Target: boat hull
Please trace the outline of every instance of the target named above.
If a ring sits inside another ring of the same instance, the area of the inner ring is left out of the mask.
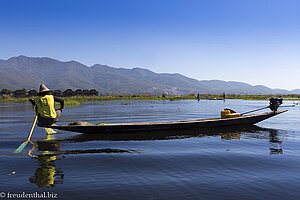
[[[68,125],[46,126],[49,128],[68,131],[90,134],[104,134],[111,133],[134,132],[150,131],[173,130],[183,129],[200,128],[209,128],[224,127],[233,126],[252,125],[269,118],[287,111],[288,110],[280,110],[278,111],[261,113],[248,115],[244,115],[240,117],[223,119],[219,118],[212,118],[189,120],[176,121],[156,122],[150,122],[128,123],[122,123],[103,125]]]

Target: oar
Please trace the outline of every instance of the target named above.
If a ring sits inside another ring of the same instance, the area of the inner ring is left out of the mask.
[[[14,153],[20,153],[26,146],[28,142],[31,142],[30,139],[34,129],[37,119],[38,115],[37,117],[37,114],[32,125],[30,132],[26,141],[21,144],[18,148],[18,149],[15,150]]]
[[[58,132],[56,131],[51,128],[45,128],[46,131],[48,135],[54,134]]]
[[[278,106],[281,107],[294,107],[296,105],[294,104],[292,105]]]

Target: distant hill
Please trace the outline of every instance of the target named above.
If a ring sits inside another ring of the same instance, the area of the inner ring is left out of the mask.
[[[30,89],[38,89],[40,83],[46,84],[48,88],[61,90],[72,89],[97,89],[102,94],[161,94],[166,91],[169,94],[189,94],[193,93],[212,94],[220,94],[224,92],[231,94],[300,94],[300,89],[291,91],[278,89],[272,89],[261,85],[253,86],[242,82],[213,80],[204,80],[200,81],[195,79],[189,78],[180,74],[156,73],[146,69],[136,68],[130,69],[120,68],[116,68],[104,65],[97,64],[89,67],[75,61],[64,62],[46,57],[40,58],[26,57],[22,55],[17,57],[13,57],[7,60],[0,60],[0,89],[8,89],[13,90],[25,88]]]

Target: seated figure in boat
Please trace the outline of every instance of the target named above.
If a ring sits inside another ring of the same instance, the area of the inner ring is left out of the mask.
[[[40,87],[39,91],[38,96],[33,99],[29,99],[29,100],[32,104],[36,106],[36,110],[38,117],[38,121],[39,125],[43,126],[52,125],[58,121],[64,107],[64,100],[60,98],[56,97],[55,98],[52,94],[53,90],[48,89],[44,84],[41,84]],[[55,109],[54,105],[55,103],[53,102],[59,102],[60,104],[60,108],[56,110]]]

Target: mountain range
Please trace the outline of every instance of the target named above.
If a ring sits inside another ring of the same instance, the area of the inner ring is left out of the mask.
[[[221,94],[224,92],[228,94],[300,94],[300,89],[290,91],[281,89],[272,89],[262,85],[257,85],[253,86],[249,84],[235,81],[207,80],[198,80],[181,75],[177,73],[173,74],[167,73],[156,73],[146,69],[138,68],[127,69],[125,68],[116,68],[105,65],[96,64],[90,67],[75,61],[62,62],[55,59],[44,57],[33,57],[20,56],[14,57],[7,60],[0,60],[0,89],[6,89],[15,90],[24,88],[37,90],[40,84],[43,83],[52,89],[58,89],[62,90],[71,89],[94,89],[98,90],[100,94],[104,95],[119,94],[161,94],[164,92],[175,95],[198,93],[203,94]]]

